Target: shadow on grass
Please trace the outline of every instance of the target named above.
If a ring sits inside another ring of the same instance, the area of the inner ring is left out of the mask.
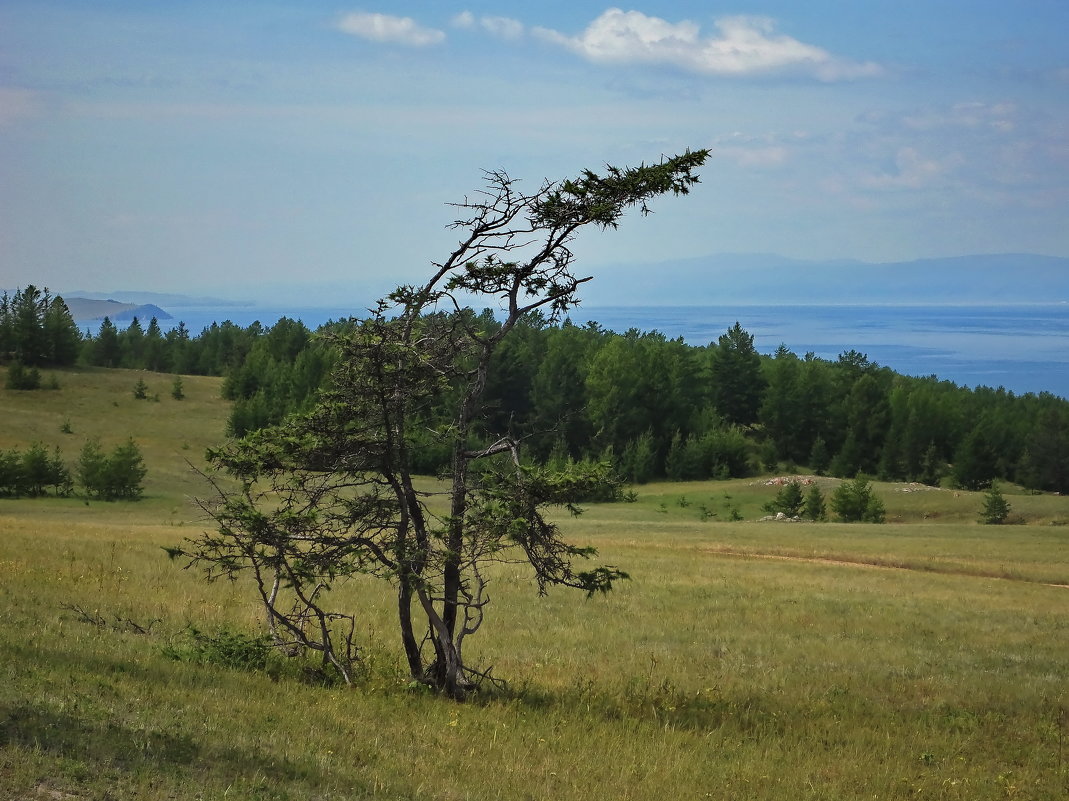
[[[19,747],[80,763],[91,769],[131,772],[173,773],[182,769],[234,778],[268,777],[273,780],[315,786],[321,783],[321,777],[317,771],[265,752],[235,748],[204,746],[185,735],[150,729],[139,729],[109,721],[89,721],[68,713],[49,710],[32,704],[20,704],[0,708],[0,747]]]

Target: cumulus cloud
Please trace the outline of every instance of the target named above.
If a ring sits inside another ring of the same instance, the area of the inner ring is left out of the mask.
[[[806,135],[802,133],[786,136],[774,134],[747,135],[737,131],[727,135],[717,137],[709,144],[713,157],[728,160],[743,168],[775,168],[787,164],[791,157],[791,145],[804,140]]]
[[[422,26],[409,17],[400,17],[377,13],[354,12],[343,16],[336,25],[339,31],[373,41],[419,47],[441,43],[445,38],[445,33],[439,30]]]
[[[879,76],[884,70],[873,62],[859,63],[836,57],[822,48],[776,33],[774,21],[766,17],[736,16],[719,18],[715,23],[718,34],[703,37],[699,24],[689,21],[675,23],[639,12],[610,8],[593,21],[579,36],[568,36],[547,28],[535,28],[534,33],[544,40],[562,46],[595,63],[618,64],[636,63],[667,64],[695,73],[722,76],[742,76],[787,73],[808,74],[827,81]]]
[[[518,20],[501,16],[485,16],[477,17],[469,11],[465,11],[453,17],[453,25],[460,28],[469,29],[479,28],[496,37],[507,40],[517,40],[523,37],[525,30],[524,24]]]
[[[862,184],[868,188],[879,189],[887,188],[896,189],[920,189],[942,183],[949,173],[964,163],[963,157],[957,153],[947,154],[940,158],[922,155],[915,147],[904,146],[898,149],[894,157],[894,166],[877,174],[862,177]]]

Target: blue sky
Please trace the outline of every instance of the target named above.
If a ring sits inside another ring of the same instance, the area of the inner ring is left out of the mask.
[[[672,2],[660,0],[616,7],[592,2],[187,2],[5,0],[0,6],[0,288],[42,284],[60,291],[130,289],[207,292],[263,300],[345,303],[422,276],[455,242],[447,203],[479,189],[482,170],[500,168],[533,184],[601,165],[646,162],[691,147],[714,151],[694,195],[660,202],[651,217],[626,219],[618,232],[584,234],[574,249],[592,273],[617,263],[652,262],[727,252],[771,252],[798,258],[886,261],[977,253],[1026,252],[1069,257],[1069,4],[1061,0],[933,0]]]

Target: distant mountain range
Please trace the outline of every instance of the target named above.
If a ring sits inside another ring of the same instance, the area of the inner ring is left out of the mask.
[[[978,255],[887,263],[870,263],[850,260],[832,261],[805,261],[769,254],[718,254],[696,258],[591,269],[596,279],[583,287],[584,305],[837,305],[841,304],[912,305],[970,305],[1036,303],[1069,303],[1069,258],[1022,254]]]

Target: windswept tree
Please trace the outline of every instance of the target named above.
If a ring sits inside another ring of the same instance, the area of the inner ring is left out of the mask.
[[[394,585],[401,646],[412,678],[460,699],[482,675],[463,656],[464,639],[479,630],[489,603],[488,570],[494,561],[527,563],[540,593],[554,586],[575,587],[589,594],[607,591],[625,574],[611,566],[581,566],[594,550],[569,544],[542,511],[548,504],[569,507],[611,479],[607,464],[570,462],[559,469],[534,467],[520,459],[521,438],[509,429],[488,431],[483,397],[495,351],[524,316],[538,311],[554,323],[578,302],[578,290],[589,279],[576,271],[570,243],[582,227],[615,228],[628,208],[648,212],[647,202],[662,194],[687,194],[708,154],[699,150],[634,168],[607,167],[604,175],[585,170],[577,179],[543,183],[529,193],[506,172],[487,172],[485,189],[455,205],[459,215],[452,227],[464,232],[457,246],[421,286],[402,286],[379,302],[367,319],[328,334],[341,357],[313,409],[211,452],[213,465],[237,479],[239,490],[218,481],[215,496],[202,503],[219,527],[172,551],[205,568],[210,578],[251,573],[275,641],[295,652],[318,651],[324,664],[350,682],[361,651],[354,638],[357,611],[335,608],[330,588],[346,578],[370,574]],[[417,447],[444,447],[450,455],[447,496],[441,506],[431,503],[412,476]],[[467,300],[497,304],[497,325],[463,307]]]

